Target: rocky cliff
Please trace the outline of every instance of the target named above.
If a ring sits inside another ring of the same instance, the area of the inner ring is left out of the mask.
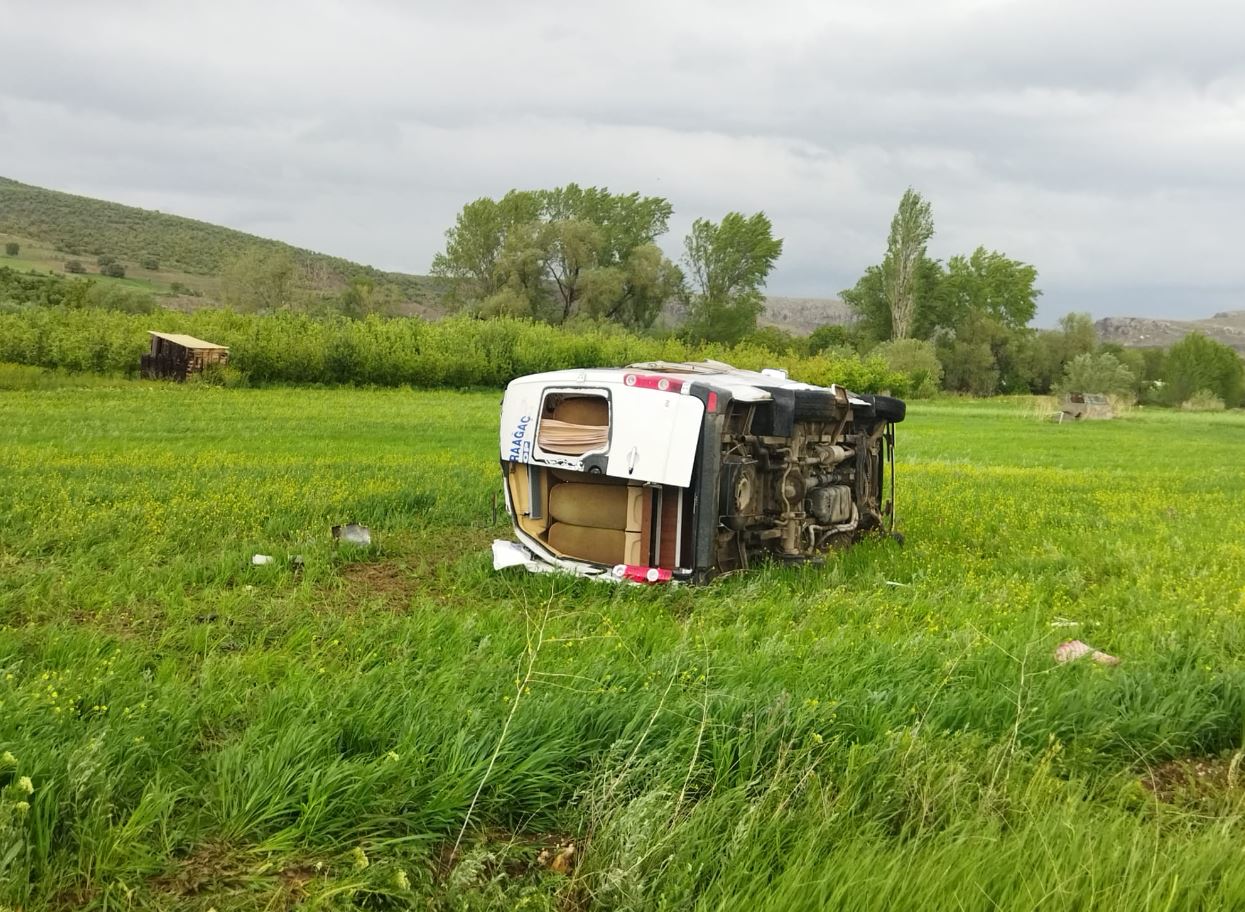
[[[1129,347],[1168,346],[1178,341],[1191,332],[1200,332],[1245,354],[1245,310],[1218,313],[1208,319],[1187,321],[1131,317],[1110,317],[1099,320],[1095,325],[1102,340]]]

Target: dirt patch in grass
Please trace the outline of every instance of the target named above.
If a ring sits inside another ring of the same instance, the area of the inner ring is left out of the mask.
[[[282,885],[282,895],[286,902],[287,907],[299,902],[307,896],[306,885],[316,877],[319,873],[313,865],[303,864],[284,868],[277,873]]]
[[[1231,792],[1240,792],[1245,784],[1241,770],[1243,755],[1239,752],[1231,756],[1219,758],[1190,758],[1171,760],[1150,768],[1141,779],[1141,784],[1158,799],[1170,803],[1224,796]]]
[[[353,563],[342,568],[341,575],[352,598],[363,598],[378,599],[391,607],[404,606],[409,603],[418,586],[416,578],[409,568],[393,561],[382,561],[371,563]]]
[[[71,619],[78,625],[89,626],[122,640],[142,639],[148,637],[151,630],[164,630],[167,616],[163,610],[155,606],[147,606],[147,613],[140,618],[127,608],[112,608],[89,611],[82,609],[73,609],[70,613]]]
[[[48,908],[57,912],[83,909],[94,901],[96,896],[96,890],[94,886],[82,886],[62,890],[51,897],[48,903]]]
[[[184,858],[175,861],[171,870],[148,879],[148,886],[153,894],[187,900],[197,897],[220,897],[252,894],[265,897],[263,907],[267,909],[292,909],[307,897],[307,884],[317,876],[317,869],[310,863],[271,863],[261,858],[218,845],[206,845],[197,848]]]
[[[400,552],[392,557],[378,560],[357,562],[344,565],[339,572],[351,601],[355,603],[366,600],[378,601],[388,610],[397,611],[408,608],[417,594],[448,604],[460,604],[454,593],[460,582],[455,578],[460,560],[487,549],[489,542],[499,534],[499,528],[464,527],[441,530],[436,535],[422,535],[412,540],[391,540],[386,543],[386,552]]]
[[[432,575],[452,567],[465,557],[474,553],[487,551],[493,539],[513,537],[509,524],[500,524],[496,526],[473,526],[449,527],[430,534],[421,534],[417,539],[410,541],[407,556],[413,568],[422,575]]]
[[[197,848],[186,857],[175,861],[171,869],[150,879],[149,884],[154,892],[187,897],[206,892],[237,889],[243,886],[249,875],[247,860],[229,847],[206,845]]]

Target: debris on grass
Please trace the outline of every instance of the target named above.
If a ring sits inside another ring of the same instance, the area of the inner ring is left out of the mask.
[[[1079,640],[1068,640],[1059,644],[1054,651],[1054,659],[1057,663],[1064,664],[1071,663],[1088,655],[1094,663],[1106,666],[1117,666],[1121,660],[1117,657],[1100,651]]]
[[[1140,783],[1159,800],[1170,803],[1175,802],[1178,798],[1195,799],[1228,792],[1241,786],[1240,768],[1245,752],[1238,751],[1230,757],[1210,758],[1187,758],[1170,760],[1148,769]]]
[[[576,850],[576,845],[572,842],[565,845],[556,845],[542,850],[537,857],[537,862],[555,872],[562,874],[569,874],[574,866],[574,857]]]
[[[273,564],[275,562],[275,558],[271,555],[261,554],[257,553],[252,555],[251,562],[253,566],[264,566]]]
[[[371,545],[372,539],[370,529],[366,526],[354,523],[349,523],[333,526],[331,530],[332,536],[336,541],[365,547]]]

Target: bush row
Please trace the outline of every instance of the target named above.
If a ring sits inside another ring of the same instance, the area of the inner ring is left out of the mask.
[[[881,359],[829,353],[806,357],[779,355],[761,347],[688,344],[677,339],[640,336],[605,327],[573,331],[516,319],[477,320],[459,317],[430,323],[419,319],[371,317],[361,320],[293,314],[253,315],[208,309],[189,314],[164,310],[145,315],[91,308],[51,307],[11,307],[0,315],[0,361],[69,370],[133,375],[148,344],[147,329],[186,333],[231,347],[231,365],[254,383],[313,383],[432,387],[500,387],[518,375],[576,367],[616,366],[638,361],[718,359],[742,368],[785,367],[795,379],[823,385],[836,382],[859,391],[887,390],[906,396],[912,385],[907,375],[889,369]]]

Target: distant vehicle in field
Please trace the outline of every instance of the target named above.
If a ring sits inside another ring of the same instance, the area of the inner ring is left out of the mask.
[[[893,515],[894,425],[905,418],[904,401],[883,395],[860,396],[836,385],[820,387],[790,381],[783,371],[748,372],[717,361],[690,363],[647,362],[623,368],[568,370],[519,377],[508,385],[501,411],[500,452],[506,504],[528,568],[651,582],[674,579],[701,582],[723,572],[746,568],[765,558],[795,562],[808,561],[884,526]]]

